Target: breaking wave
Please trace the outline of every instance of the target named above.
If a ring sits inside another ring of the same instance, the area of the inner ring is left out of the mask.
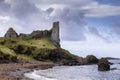
[[[97,65],[92,65],[76,66],[57,66],[53,68],[44,70],[34,70],[33,72],[27,73],[25,75],[26,77],[36,80],[120,80],[120,60],[112,60],[109,62],[114,62],[115,64],[110,67],[112,68],[116,68],[116,70],[112,70],[104,72],[101,72],[97,70]]]

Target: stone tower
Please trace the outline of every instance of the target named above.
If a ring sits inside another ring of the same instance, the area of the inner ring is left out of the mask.
[[[5,35],[6,38],[14,38],[18,37],[18,34],[16,32],[13,28],[9,28]]]
[[[54,22],[53,25],[51,36],[51,39],[54,45],[57,45],[55,46],[60,47],[60,43],[59,32],[59,22]]]

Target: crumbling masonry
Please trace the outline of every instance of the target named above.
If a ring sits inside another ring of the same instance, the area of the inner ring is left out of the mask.
[[[32,33],[28,34],[21,33],[18,35],[16,31],[12,28],[9,28],[4,37],[7,38],[18,38],[19,37],[23,39],[29,38],[30,40],[30,38],[33,39],[38,39],[44,37],[50,37],[51,40],[55,46],[60,47],[60,43],[59,32],[59,22],[55,22],[54,21],[53,26],[51,30],[47,30],[41,31],[42,30],[33,31]]]

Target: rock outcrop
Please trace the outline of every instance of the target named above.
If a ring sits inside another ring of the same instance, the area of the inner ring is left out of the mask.
[[[87,57],[86,55],[85,62],[87,64],[94,64],[98,63],[98,59],[93,55],[88,55]]]
[[[9,28],[5,35],[6,38],[14,38],[18,37],[18,34],[16,32],[13,28]]]
[[[101,71],[106,71],[110,70],[110,65],[107,59],[105,58],[101,58],[98,63],[98,70]]]

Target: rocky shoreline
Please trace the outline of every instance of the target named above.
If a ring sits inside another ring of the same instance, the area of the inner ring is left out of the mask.
[[[51,62],[32,62],[30,63],[12,63],[4,64],[0,64],[0,80],[32,80],[27,78],[24,76],[24,73],[30,72],[34,70],[35,69],[46,69],[51,68],[55,65]]]
[[[52,62],[48,62],[36,61],[31,61],[33,62],[21,63],[1,63],[0,66],[0,80],[33,80],[31,79],[30,79],[24,76],[25,73],[27,73],[31,72],[36,69],[37,70],[42,69],[46,69],[51,68],[57,65],[58,66],[61,64],[56,64]],[[88,65],[90,65],[89,63]]]

